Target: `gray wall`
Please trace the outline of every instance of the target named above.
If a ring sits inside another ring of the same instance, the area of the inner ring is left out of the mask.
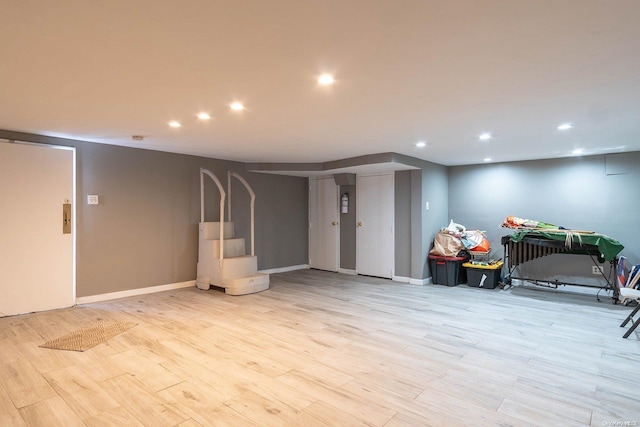
[[[427,258],[435,234],[448,223],[448,182],[447,167],[415,159],[414,165],[421,169],[395,172],[395,271],[396,275],[420,280],[430,277]],[[428,201],[430,209],[425,209]]]
[[[448,224],[449,207],[450,205],[448,188],[449,188],[448,170],[445,166],[430,163],[429,165],[422,168],[422,198],[419,208],[421,212],[422,228],[422,251],[420,261],[420,267],[422,274],[422,278],[430,277],[427,257],[435,236],[440,229]],[[427,201],[429,204],[429,209],[425,209]]]
[[[308,264],[307,209],[307,179],[245,172],[243,164],[207,158],[76,141],[0,130],[0,138],[76,147],[77,159],[77,236],[77,293],[79,297],[192,280],[196,277],[198,225],[200,214],[199,167],[206,167],[216,174],[226,187],[226,170],[236,170],[248,180],[256,193],[256,252],[260,269]],[[232,202],[240,236],[249,237],[248,195],[236,180]],[[207,184],[208,194],[206,220],[218,220],[219,196],[211,184]],[[100,205],[86,205],[87,194],[99,194]]]
[[[340,212],[339,218],[340,220],[340,269],[356,270],[356,202],[356,185],[339,185],[339,199],[345,192],[349,193],[349,211],[345,214]]]
[[[394,177],[394,188],[395,210],[394,214],[395,224],[394,228],[395,232],[395,272],[396,276],[405,277],[411,277],[411,255],[412,251],[411,246],[411,171],[397,171]]]
[[[502,256],[500,236],[510,234],[510,230],[499,226],[508,215],[540,220],[574,229],[595,231],[619,240],[625,247],[622,253],[634,264],[640,263],[640,228],[637,221],[640,210],[640,199],[637,195],[640,182],[638,166],[640,162],[640,152],[633,152],[620,155],[598,156],[454,167],[449,168],[449,205],[450,217],[468,228],[486,230],[496,258]],[[581,282],[596,281],[591,272],[592,263],[587,257],[566,255],[562,256],[553,255],[522,266],[522,273],[562,280],[576,277]]]
[[[308,179],[305,178],[244,172],[242,174],[250,184],[256,193],[256,222],[255,226],[256,252],[259,270],[308,264]],[[241,225],[240,229],[246,230],[245,234],[248,243],[250,224],[248,195],[244,209],[236,208],[236,212],[243,212],[247,218]],[[234,192],[234,196],[240,192]]]

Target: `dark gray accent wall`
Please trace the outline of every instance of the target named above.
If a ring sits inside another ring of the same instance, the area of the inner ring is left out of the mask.
[[[308,178],[241,172],[253,188],[256,194],[255,227],[256,251],[259,269],[267,269],[303,265],[308,264]],[[246,200],[240,201],[235,195],[245,191],[234,191],[233,200],[236,212],[244,213],[245,220],[239,222],[238,228],[245,231],[243,236],[249,241],[250,229],[249,208],[249,197],[244,193]],[[237,181],[234,188],[241,189],[241,184]],[[235,206],[236,201],[245,207]]]
[[[411,277],[411,255],[412,251],[411,244],[411,187],[411,175],[410,171],[397,171],[394,177],[394,189],[395,209],[394,216],[395,224],[394,228],[395,232],[395,275],[402,277]]]
[[[413,159],[415,165],[421,169],[396,172],[395,177],[395,251],[395,275],[420,280],[430,277],[427,258],[435,234],[447,224],[448,208],[448,176],[446,167],[432,163]],[[428,201],[429,209],[425,208]]]
[[[345,193],[349,193],[349,209],[347,214],[340,212],[339,216],[340,222],[340,268],[350,270],[356,270],[356,264],[356,185],[341,185],[339,188],[339,198]]]
[[[260,269],[265,269],[308,264],[307,208],[307,184],[305,178],[249,173],[241,163],[177,154],[107,145],[0,130],[0,138],[76,147],[77,165],[76,213],[77,269],[77,296],[81,297],[192,280],[196,277],[198,225],[200,218],[200,167],[205,167],[217,175],[226,188],[226,170],[236,170],[248,180],[256,194],[256,252]],[[246,238],[249,247],[248,195],[236,180],[232,201],[239,235]],[[206,220],[219,220],[219,194],[210,179],[206,178],[207,197]],[[87,194],[99,194],[100,205],[86,205]]]
[[[449,185],[447,167],[436,164],[430,163],[422,168],[422,197],[420,205],[422,224],[422,250],[420,262],[420,267],[423,279],[431,276],[428,265],[427,257],[432,245],[433,240],[435,236],[440,229],[448,224],[449,206],[449,195],[448,191]],[[428,202],[429,208],[425,207]]]
[[[500,236],[510,234],[510,230],[500,227],[506,216],[511,215],[543,221],[573,229],[597,231],[618,240],[626,247],[622,253],[634,264],[640,263],[640,228],[638,224],[640,201],[638,197],[640,152],[570,158],[455,167],[449,168],[449,211],[452,219],[468,228],[486,230],[495,257],[501,257]],[[582,256],[554,255],[523,266],[528,274],[565,280],[576,277],[582,282],[596,281],[591,272],[592,261]]]

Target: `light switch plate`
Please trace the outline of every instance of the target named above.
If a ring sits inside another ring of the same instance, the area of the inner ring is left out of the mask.
[[[92,205],[98,205],[99,203],[99,196],[97,195],[88,195],[87,198],[87,204]]]

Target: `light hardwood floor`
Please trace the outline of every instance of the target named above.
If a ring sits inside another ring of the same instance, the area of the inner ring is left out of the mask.
[[[0,319],[0,426],[213,426],[370,426],[607,425],[640,425],[640,332],[625,340],[619,324],[631,309],[587,296],[518,288],[508,290],[406,285],[380,279],[308,270],[272,275],[270,291],[239,297],[189,288],[35,314]],[[138,326],[84,353],[38,348],[40,344],[98,320],[135,322]]]

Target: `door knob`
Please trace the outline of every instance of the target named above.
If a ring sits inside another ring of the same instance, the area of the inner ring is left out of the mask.
[[[335,221],[334,220],[331,224],[334,226],[338,225],[339,224]]]
[[[364,224],[362,222],[358,222],[357,225],[359,227],[360,227]]]

